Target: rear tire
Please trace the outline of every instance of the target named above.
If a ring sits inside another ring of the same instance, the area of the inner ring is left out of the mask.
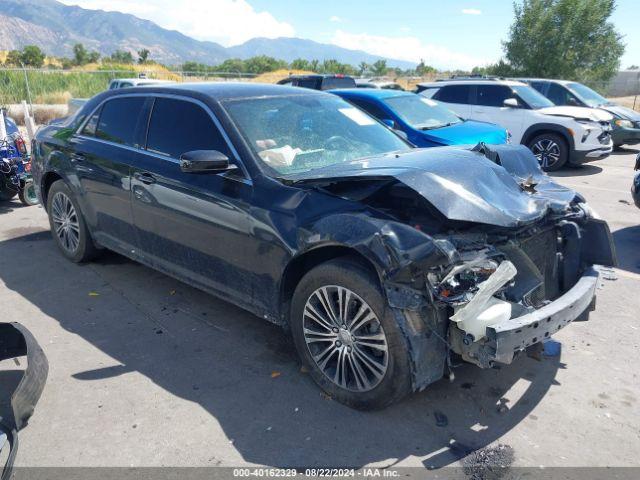
[[[52,234],[54,241],[65,257],[76,263],[86,262],[95,258],[98,252],[74,195],[63,180],[58,180],[51,185],[47,197],[47,210]]]
[[[407,395],[411,390],[411,377],[410,362],[407,344],[381,291],[377,277],[354,260],[344,257],[318,265],[305,275],[296,288],[292,301],[290,323],[294,343],[304,366],[308,369],[312,378],[329,396],[348,406],[365,410],[383,408]],[[319,322],[312,317],[317,313],[321,317]],[[331,313],[325,305],[331,305]]]
[[[18,194],[20,200],[24,205],[29,206],[37,205],[39,203],[35,189],[35,184],[32,180],[26,182],[23,188],[21,188]]]
[[[569,156],[569,149],[566,140],[560,135],[552,133],[544,133],[536,136],[529,141],[527,146],[537,158],[542,169],[547,172],[558,170],[564,166],[568,160]]]

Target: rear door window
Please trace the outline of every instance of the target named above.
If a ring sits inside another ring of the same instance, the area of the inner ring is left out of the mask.
[[[296,86],[304,88],[315,89],[317,89],[318,85],[318,79],[313,78],[311,79],[301,79],[297,80]]]
[[[449,85],[447,86],[441,87],[439,91],[432,97],[436,100],[449,103],[464,104],[469,104],[470,89],[470,85]]]
[[[155,100],[151,115],[147,137],[147,150],[154,153],[164,155],[178,160],[182,154],[197,150],[217,150],[229,156],[229,150],[223,137],[210,116],[200,105],[186,100],[159,97]]]
[[[95,136],[100,139],[132,147],[140,147],[136,142],[136,134],[138,130],[138,124],[146,99],[145,97],[140,96],[138,97],[129,97],[115,98],[106,102],[103,106],[95,132]]]
[[[494,107],[503,107],[506,99],[517,97],[516,96],[509,87],[502,85],[477,85],[477,98],[476,103],[477,105]]]

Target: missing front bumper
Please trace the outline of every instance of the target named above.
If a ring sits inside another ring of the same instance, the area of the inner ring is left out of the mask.
[[[547,305],[533,312],[487,327],[486,331],[487,339],[482,342],[477,342],[467,346],[459,342],[454,341],[460,350],[463,357],[483,368],[490,368],[495,363],[510,364],[517,353],[524,350],[528,347],[546,339],[573,321],[587,315],[593,304],[599,275],[596,267],[591,267],[582,276],[574,286],[563,295]]]

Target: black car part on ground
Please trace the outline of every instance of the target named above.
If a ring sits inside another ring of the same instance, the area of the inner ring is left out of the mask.
[[[0,416],[0,434],[4,434],[7,442],[4,446],[0,435],[0,452],[9,447],[7,461],[4,467],[0,466],[0,480],[7,480],[11,478],[13,466],[18,447],[18,432],[26,426],[28,420],[31,416],[44,388],[48,372],[48,363],[43,351],[31,333],[23,326],[17,323],[0,323],[0,361],[25,356],[27,360],[27,366],[17,387],[9,396],[10,408],[5,417]],[[2,392],[2,401],[8,397],[7,392]]]

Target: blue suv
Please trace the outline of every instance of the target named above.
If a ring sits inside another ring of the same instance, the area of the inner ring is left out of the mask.
[[[348,89],[332,90],[331,93],[337,95],[365,111],[393,129],[404,132],[407,136],[409,141],[418,147],[430,147],[456,145],[476,144],[482,142],[489,144],[502,144],[507,143],[509,135],[505,129],[495,124],[462,119],[442,105],[435,101],[413,93],[401,91],[378,89]]]

